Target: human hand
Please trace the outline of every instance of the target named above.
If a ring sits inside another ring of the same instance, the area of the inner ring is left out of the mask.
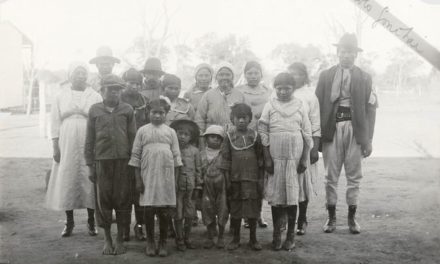
[[[61,156],[60,149],[58,142],[58,140],[54,140],[53,143],[53,158],[56,163],[59,163],[60,161]]]
[[[200,199],[202,196],[202,190],[200,189],[195,189],[193,190],[192,199],[195,200]]]
[[[370,142],[361,146],[361,151],[364,158],[369,157],[371,155],[372,151],[372,145]]]
[[[312,148],[312,150],[310,152],[310,163],[312,164],[316,163],[319,159],[319,156],[318,149]]]
[[[270,157],[269,159],[265,159],[264,163],[265,165],[265,171],[269,174],[273,174],[274,172],[274,166],[273,161]]]
[[[306,166],[305,166],[301,163],[300,163],[297,168],[297,173],[300,174],[304,172],[307,168]]]
[[[89,171],[89,175],[88,176],[89,179],[92,183],[96,183],[96,175],[94,166],[88,166]]]
[[[136,181],[135,186],[137,192],[141,194],[144,193],[145,187],[143,181]]]

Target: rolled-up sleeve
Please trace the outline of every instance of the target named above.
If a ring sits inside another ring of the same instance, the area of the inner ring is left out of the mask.
[[[260,135],[262,145],[266,147],[270,145],[269,137],[270,113],[270,107],[271,109],[270,103],[266,103],[266,104],[263,109],[261,116],[258,123],[258,131]]]
[[[130,159],[128,165],[139,168],[141,167],[142,147],[142,134],[143,129],[141,127],[137,132],[134,140],[132,150]]]

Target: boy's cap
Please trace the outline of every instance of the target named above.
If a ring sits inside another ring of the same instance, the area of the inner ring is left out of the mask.
[[[217,135],[223,138],[224,138],[224,130],[222,126],[216,125],[212,125],[208,127],[203,135],[203,136],[212,135]]]
[[[101,80],[101,87],[106,87],[113,86],[121,88],[119,89],[124,89],[125,87],[125,83],[121,78],[116,75],[112,74],[108,74],[108,75],[103,76]]]
[[[193,121],[184,119],[179,119],[181,120],[176,120],[171,123],[170,126],[172,128],[177,131],[178,130],[182,128],[186,128],[190,131],[191,135],[191,138],[190,142],[191,142],[196,145],[198,144],[199,137],[200,135],[200,131],[198,125],[194,122]]]

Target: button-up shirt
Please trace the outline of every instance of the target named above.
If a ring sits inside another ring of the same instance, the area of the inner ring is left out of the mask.
[[[95,104],[90,108],[87,126],[87,131],[85,151],[86,165],[92,165],[95,160],[124,159],[129,159],[130,157],[132,145],[136,134],[136,123],[132,107],[128,104],[119,101],[119,104],[111,111],[107,109],[103,103],[99,103]]]

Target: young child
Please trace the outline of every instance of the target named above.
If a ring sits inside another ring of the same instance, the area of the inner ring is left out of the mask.
[[[295,81],[292,75],[288,73],[281,73],[276,76],[273,86],[276,92],[276,98],[271,98],[264,108],[259,123],[259,130],[264,148],[264,158],[266,170],[269,174],[267,178],[266,193],[266,198],[271,207],[274,227],[272,245],[274,250],[279,250],[283,247],[286,251],[293,249],[295,245],[294,241],[296,214],[298,202],[299,190],[298,174],[305,171],[311,145],[313,145],[311,133],[311,126],[304,107],[301,100],[291,96],[295,88]],[[288,217],[288,229],[285,242],[281,246],[281,232],[282,218],[287,213]]]
[[[105,241],[103,254],[122,254],[126,252],[123,242],[123,229],[126,225],[127,216],[130,206],[129,196],[130,186],[128,176],[128,161],[133,140],[136,133],[136,123],[132,107],[126,103],[120,102],[120,97],[121,91],[124,87],[124,81],[115,75],[111,74],[104,77],[101,82],[101,89],[104,101],[100,103],[95,104],[90,108],[87,129],[85,152],[86,163],[89,167],[89,178],[96,183],[96,195],[97,201],[96,214],[98,225],[104,229]],[[116,244],[113,248],[113,242],[111,236],[112,212],[114,209],[116,213],[117,233]]]
[[[203,192],[202,199],[202,216],[204,224],[207,226],[208,238],[204,245],[205,248],[211,248],[216,244],[213,240],[216,230],[216,223],[219,229],[218,233],[217,248],[224,248],[225,245],[223,236],[224,234],[225,226],[228,220],[228,212],[226,192],[226,182],[223,171],[220,169],[221,165],[221,158],[220,151],[222,143],[224,139],[224,131],[222,126],[216,125],[210,125],[203,135],[206,142],[206,147],[201,151],[202,165]]]
[[[231,224],[233,228],[233,239],[227,248],[230,250],[236,250],[240,245],[240,227],[242,218],[247,218],[250,228],[250,235],[249,246],[254,250],[261,250],[262,248],[256,237],[256,228],[257,220],[260,214],[260,206],[262,195],[262,191],[261,180],[263,176],[263,149],[257,131],[247,128],[252,118],[252,112],[250,106],[241,102],[231,107],[231,121],[234,126],[228,131],[221,151],[222,159],[222,167],[226,176],[226,181],[228,196],[230,203],[230,208]]]
[[[180,172],[179,176],[176,181],[176,213],[174,222],[176,230],[176,243],[179,251],[183,251],[186,249],[195,249],[195,246],[191,243],[189,239],[192,225],[192,221],[195,215],[195,204],[192,198],[200,193],[201,181],[201,165],[200,152],[196,146],[199,139],[199,128],[195,122],[188,120],[176,120],[169,126],[175,130],[178,138],[182,161],[183,165]]]
[[[181,90],[181,80],[176,75],[170,74],[164,74],[162,82],[162,87],[164,96],[168,97],[171,103],[171,108],[167,115],[166,120],[166,124],[170,125],[173,121],[182,119],[193,120],[195,115],[195,111],[194,108],[188,100],[183,98],[178,98]]]
[[[134,143],[131,158],[128,165],[135,167],[136,190],[140,193],[139,205],[143,207],[144,213],[144,219],[146,226],[147,237],[146,254],[149,256],[154,256],[158,253],[162,258],[168,255],[166,246],[168,223],[168,217],[174,212],[176,205],[176,181],[179,177],[180,168],[182,164],[178,141],[176,133],[173,129],[164,124],[166,115],[171,107],[164,99],[152,100],[148,106],[150,117],[150,123],[140,128],[137,132]],[[154,237],[154,219],[156,215],[159,220],[160,237],[157,252]]]
[[[133,108],[136,121],[136,129],[138,129],[149,122],[148,117],[148,113],[146,109],[149,99],[144,96],[140,93],[143,78],[142,74],[133,68],[131,68],[122,75],[122,79],[125,81],[126,86],[121,95],[121,101],[130,104]],[[130,203],[134,205],[136,223],[133,229],[135,234],[135,238],[139,241],[145,241],[146,238],[143,232],[143,212],[139,205],[139,193],[137,193],[135,186],[135,181],[134,168],[129,166],[129,171],[128,173],[131,187],[130,194]],[[128,218],[126,224],[123,235],[124,241],[130,241],[131,208],[130,211],[127,215]]]

